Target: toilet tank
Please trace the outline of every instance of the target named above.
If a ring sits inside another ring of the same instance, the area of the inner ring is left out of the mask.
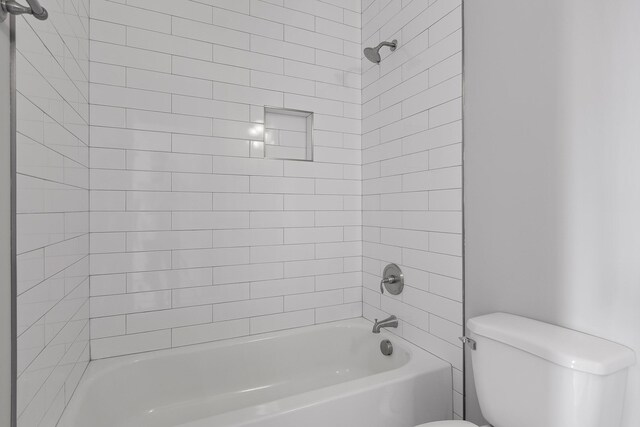
[[[467,324],[472,339],[476,341],[476,349],[471,351],[474,379],[481,409],[484,417],[495,427],[618,427],[621,421],[628,368],[635,363],[635,353],[629,348],[591,335],[522,317],[504,313],[495,313],[470,319]]]

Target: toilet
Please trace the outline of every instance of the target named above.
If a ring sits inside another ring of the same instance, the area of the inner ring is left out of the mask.
[[[526,318],[504,313],[495,313],[470,319],[467,324],[470,333],[468,342],[475,346],[471,353],[475,384],[483,417],[494,427],[616,427],[620,425],[622,415],[628,368],[635,364],[635,353],[627,347],[587,334]],[[466,421],[439,421],[421,425],[417,427],[478,427]]]

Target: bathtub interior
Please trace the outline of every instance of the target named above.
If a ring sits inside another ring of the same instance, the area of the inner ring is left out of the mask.
[[[77,427],[89,423],[94,427],[168,427],[291,396],[400,368],[410,362],[411,354],[405,346],[397,346],[392,356],[384,356],[378,348],[384,334],[373,334],[362,326],[356,327],[352,325],[317,328],[312,333],[296,332],[255,337],[241,343],[227,342],[156,352],[147,355],[129,356],[92,362],[78,399],[77,409],[72,426]]]

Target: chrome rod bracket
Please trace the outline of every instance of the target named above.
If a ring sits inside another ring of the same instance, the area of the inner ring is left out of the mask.
[[[464,344],[468,346],[471,350],[476,350],[477,346],[477,345],[476,341],[468,337],[464,336],[463,337],[459,337],[460,341]]]
[[[6,19],[7,14],[12,14],[16,15],[29,14],[33,15],[36,19],[45,20],[48,18],[48,13],[46,9],[41,6],[37,0],[27,0],[29,6],[24,6],[14,0],[0,0],[0,22]]]

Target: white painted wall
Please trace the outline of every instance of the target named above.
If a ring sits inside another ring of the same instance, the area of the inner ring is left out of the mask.
[[[360,0],[322,2],[293,0],[175,1],[138,0],[120,1],[91,0],[91,277],[92,359],[184,345],[362,316],[361,241]],[[253,148],[253,139],[260,140],[265,106],[299,109],[314,112],[315,162],[266,159]]]
[[[9,427],[11,419],[11,362],[12,356],[11,325],[11,239],[11,214],[10,191],[11,187],[10,164],[10,60],[10,24],[8,18],[0,26],[0,184],[0,427]]]
[[[363,151],[363,314],[367,319],[384,318],[391,314],[398,316],[401,324],[396,333],[452,364],[454,383],[454,410],[456,417],[463,414],[462,384],[463,354],[458,338],[462,333],[462,79],[462,15],[461,0],[364,1],[363,6],[363,46],[375,46],[383,40],[398,39],[398,49],[393,53],[387,48],[381,50],[383,60],[378,66],[363,58]],[[380,295],[379,285],[384,267],[391,262],[398,264],[405,274],[406,287],[400,296]]]
[[[627,345],[640,354],[640,221],[640,78],[640,52],[636,43],[640,40],[640,3],[635,0],[551,0],[535,1],[513,0],[466,1],[465,6],[465,210],[466,236],[466,317],[500,310],[523,315],[593,334]],[[634,367],[629,376],[624,427],[640,426],[640,368]],[[482,421],[474,397],[470,365],[467,358],[468,418],[475,422]]]

